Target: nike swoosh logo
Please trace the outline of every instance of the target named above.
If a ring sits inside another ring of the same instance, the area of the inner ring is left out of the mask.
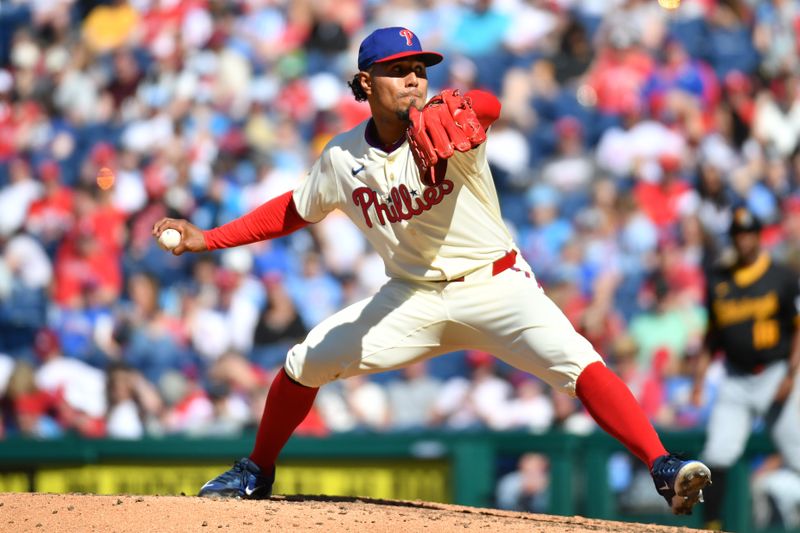
[[[659,488],[658,491],[660,492],[664,491],[668,491],[670,488],[669,484],[666,482],[664,482],[664,486]]]
[[[363,165],[359,166],[361,167],[351,169],[351,172],[354,177],[366,167]]]
[[[246,486],[244,491],[247,496],[251,496],[255,489],[253,488],[247,487]]]

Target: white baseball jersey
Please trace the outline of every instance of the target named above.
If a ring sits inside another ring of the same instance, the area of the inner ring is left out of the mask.
[[[365,138],[367,122],[331,140],[306,180],[292,195],[299,216],[310,222],[317,222],[333,209],[342,209],[361,229],[384,260],[390,279],[375,295],[346,307],[314,327],[303,342],[290,349],[284,368],[290,377],[303,385],[318,387],[337,378],[404,367],[413,362],[463,348],[484,349],[518,368],[538,376],[573,395],[577,378],[586,366],[601,359],[587,340],[577,333],[557,306],[545,295],[524,259],[516,253],[513,266],[496,273],[492,264],[516,248],[501,216],[497,195],[485,155],[485,143],[467,153],[456,152],[449,160],[444,179],[436,187],[424,187],[407,142],[390,153],[370,145]]]
[[[485,155],[486,143],[467,153],[457,152],[449,159],[445,179],[435,187],[424,186],[407,141],[390,153],[368,144],[365,135],[368,120],[353,129],[337,136],[328,144],[302,185],[294,191],[293,198],[298,212],[302,218],[310,222],[317,222],[334,209],[341,209],[363,232],[385,263],[388,276],[393,278],[438,281],[455,279],[503,256],[513,247],[513,240],[502,219],[496,191]]]

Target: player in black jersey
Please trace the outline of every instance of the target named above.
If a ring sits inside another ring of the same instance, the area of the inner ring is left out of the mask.
[[[712,468],[714,485],[705,491],[705,518],[709,529],[719,529],[726,470],[741,456],[756,417],[765,417],[774,442],[789,467],[800,473],[800,380],[795,379],[800,363],[800,344],[798,340],[798,306],[800,302],[800,287],[797,276],[787,268],[774,262],[760,246],[761,223],[748,209],[741,207],[734,210],[730,233],[737,259],[730,265],[718,268],[708,276],[706,294],[709,322],[706,349],[698,364],[693,395],[695,404],[701,404],[704,378],[711,357],[718,353],[724,354],[725,372],[707,428],[707,439],[701,458]]]

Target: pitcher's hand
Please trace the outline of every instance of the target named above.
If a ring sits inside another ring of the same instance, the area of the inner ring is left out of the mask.
[[[169,228],[177,230],[181,235],[181,241],[179,245],[172,250],[173,255],[178,256],[187,251],[192,252],[202,252],[207,250],[207,247],[202,230],[184,219],[163,218],[154,224],[152,232],[154,238],[158,239],[162,232]]]

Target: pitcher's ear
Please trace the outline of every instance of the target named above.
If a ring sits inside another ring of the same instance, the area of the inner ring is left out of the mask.
[[[359,81],[364,92],[368,95],[370,95],[372,91],[372,75],[368,72],[359,72]]]

